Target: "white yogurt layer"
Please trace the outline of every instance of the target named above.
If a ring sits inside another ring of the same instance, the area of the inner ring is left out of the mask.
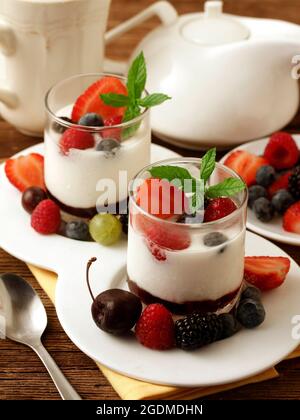
[[[139,171],[139,170],[150,163],[150,151],[151,135],[150,130],[142,123],[140,127],[133,137],[121,143],[121,147],[110,154],[92,149],[83,150],[71,149],[68,155],[65,155],[60,152],[59,145],[61,134],[57,133],[52,130],[47,130],[45,134],[45,181],[47,188],[53,196],[64,204],[68,206],[79,208],[89,208],[105,204],[113,204],[127,198],[127,184],[124,173],[120,175],[120,171],[126,171],[128,183]],[[102,184],[104,179],[108,179],[112,186],[109,194],[105,193],[102,188],[97,190],[97,185],[100,180]],[[69,116],[72,105],[61,110],[58,115]],[[122,187],[120,189],[119,179],[121,177]]]
[[[183,303],[191,301],[216,300],[238,289],[242,282],[244,270],[245,230],[241,232],[224,244],[214,247],[208,247],[203,244],[203,235],[199,234],[193,236],[191,246],[183,251],[171,251],[165,250],[166,256],[166,261],[158,261],[151,253],[147,246],[145,237],[134,230],[129,223],[127,262],[127,270],[129,279],[136,283],[139,287],[156,297],[176,303]]]

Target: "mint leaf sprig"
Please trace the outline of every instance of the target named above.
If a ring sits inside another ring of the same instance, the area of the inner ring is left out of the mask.
[[[142,51],[134,60],[128,72],[126,88],[127,86],[128,95],[124,95],[112,93],[102,94],[100,96],[104,103],[113,107],[126,107],[125,116],[124,114],[123,122],[129,121],[139,116],[142,112],[142,108],[148,109],[148,108],[159,105],[167,100],[171,99],[169,96],[162,93],[156,93],[150,94],[142,98],[142,95],[145,89],[147,77],[147,74],[145,58]]]
[[[152,167],[149,171],[152,177],[168,180],[186,193],[190,195],[190,205],[194,212],[203,207],[205,197],[206,198],[211,199],[221,197],[230,197],[244,190],[246,187],[245,183],[241,180],[236,178],[230,177],[219,183],[211,186],[206,186],[207,181],[215,169],[216,161],[216,148],[208,150],[202,159],[200,171],[200,179],[197,179],[191,175],[189,171],[185,168],[169,165]]]

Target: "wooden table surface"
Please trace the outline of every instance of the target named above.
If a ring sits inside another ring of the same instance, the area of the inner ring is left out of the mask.
[[[84,399],[117,399],[118,396],[91,360],[77,349],[69,339],[62,329],[57,319],[54,307],[39,286],[24,263],[9,255],[0,249],[0,272],[13,272],[29,280],[41,297],[48,313],[49,324],[43,340],[46,347],[52,355],[66,376]],[[0,399],[58,399],[59,395],[40,361],[30,349],[6,340],[0,340]],[[258,384],[248,385],[241,388],[213,395],[211,399],[300,399],[300,359],[281,362],[278,368],[280,374],[279,378]],[[284,19],[300,24],[300,9],[299,0],[270,0],[266,1],[254,0],[226,0],[225,5],[225,10],[230,13],[252,16]],[[31,138],[20,134],[6,122],[0,120],[0,158],[6,158],[19,151],[31,145],[38,143],[41,139]],[[110,46],[108,53],[109,57],[119,59],[124,59],[128,57],[132,49],[145,34],[157,24],[156,19],[149,21],[139,28],[125,35],[122,39]],[[114,26],[138,12],[154,1],[147,0],[112,0],[109,27]],[[171,1],[180,13],[195,12],[201,10],[203,1],[197,0],[175,0]],[[288,253],[300,264],[300,248],[277,244]],[[291,132],[300,132],[300,113],[288,127]],[[188,156],[199,154],[176,149],[182,154]]]

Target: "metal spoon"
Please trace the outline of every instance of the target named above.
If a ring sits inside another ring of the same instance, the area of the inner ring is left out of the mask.
[[[67,380],[41,342],[41,337],[47,325],[47,315],[44,307],[39,297],[31,286],[22,278],[14,274],[4,274],[0,276],[0,314],[3,322],[0,322],[0,334],[2,325],[2,334],[12,340],[28,346],[33,349],[40,358],[48,371],[59,393],[64,400],[82,400]]]

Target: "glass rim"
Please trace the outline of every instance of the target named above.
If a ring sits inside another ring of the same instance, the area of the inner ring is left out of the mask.
[[[66,122],[63,118],[56,115],[52,110],[49,104],[49,99],[52,92],[61,85],[73,79],[76,79],[86,77],[99,77],[99,79],[108,76],[115,77],[124,81],[127,81],[127,77],[121,75],[110,73],[101,72],[97,73],[83,73],[77,74],[61,80],[50,87],[47,92],[45,96],[44,103],[46,111],[51,117],[55,122],[67,128],[75,128],[79,130],[93,132],[100,132],[104,130],[116,129],[120,128],[120,129],[129,127],[143,120],[146,115],[150,112],[150,108],[145,108],[142,113],[138,116],[129,121],[123,122],[122,123],[110,126],[103,126],[99,127],[93,126],[86,126],[71,122]],[[143,92],[148,97],[149,93],[145,88]]]
[[[137,209],[146,216],[156,222],[164,223],[170,226],[176,226],[177,228],[181,228],[204,229],[212,226],[218,223],[225,222],[229,220],[238,214],[242,212],[247,204],[248,196],[248,189],[246,184],[246,188],[242,191],[243,195],[243,199],[235,211],[224,217],[210,222],[188,223],[180,223],[171,220],[159,218],[158,216],[150,214],[150,213],[138,205],[134,197],[134,193],[133,189],[135,184],[138,179],[141,179],[141,175],[147,171],[154,166],[163,165],[174,163],[192,163],[194,162],[201,163],[202,159],[203,158],[180,157],[176,158],[171,158],[159,161],[152,164],[148,165],[139,171],[137,175],[133,178],[130,184],[129,197]],[[230,175],[240,180],[245,183],[239,174],[238,175],[235,171],[221,163],[216,162],[216,168],[221,168]]]

